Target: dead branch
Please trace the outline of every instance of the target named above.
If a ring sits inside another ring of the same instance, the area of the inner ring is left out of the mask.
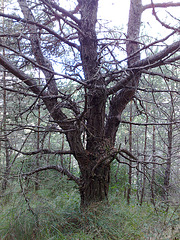
[[[28,155],[29,156],[39,154],[39,153],[44,154],[52,154],[56,155],[56,154],[60,155],[73,154],[73,152],[69,150],[62,150],[64,151],[60,150],[52,151],[48,149],[41,149],[34,151],[28,152],[24,152],[20,150],[16,149],[12,147],[10,147],[10,149],[16,152],[20,153],[24,155]]]
[[[79,178],[75,176],[66,169],[62,167],[59,165],[51,165],[47,166],[38,168],[33,171],[26,173],[20,174],[25,177],[30,176],[34,174],[42,171],[50,170],[52,170],[50,169],[55,170],[65,175],[71,180],[75,181],[79,186],[80,184],[80,180]]]
[[[180,122],[178,121],[174,122],[162,123],[138,123],[126,121],[121,121],[121,123],[130,124],[140,126],[149,126],[147,125],[151,126],[155,125],[162,126],[168,126],[174,124],[179,124]]]
[[[172,7],[176,7],[180,6],[180,3],[178,2],[174,3],[176,2],[169,2],[165,3],[153,3],[155,4],[152,3],[145,5],[142,7],[142,11],[145,11],[146,9],[150,9],[154,7],[155,8],[165,8]]]
[[[165,74],[159,73],[161,72],[157,72],[151,71],[143,70],[140,72],[154,76],[159,76],[166,79],[172,80],[176,82],[180,82],[180,79],[178,77],[170,76],[169,76]]]
[[[180,32],[180,28],[176,28],[171,26],[170,25],[165,23],[166,22],[161,21],[159,17],[158,18],[157,14],[155,10],[155,6],[152,0],[151,1],[152,9],[152,13],[155,17],[158,22],[164,27],[168,29],[176,30],[174,31]],[[177,4],[176,6],[178,6]]]

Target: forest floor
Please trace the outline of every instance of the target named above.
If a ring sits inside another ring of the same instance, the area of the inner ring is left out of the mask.
[[[36,191],[32,188],[23,188],[23,192],[17,183],[5,192],[0,194],[2,196],[0,200],[0,240],[92,240],[139,240],[143,239],[148,240],[180,240],[180,212],[178,206],[168,206],[161,202],[155,210],[153,205],[145,201],[141,207],[133,195],[129,206],[121,193],[111,191],[109,197],[109,205],[92,206],[84,212],[81,212],[79,208],[79,195],[77,189],[74,185],[69,186],[66,180],[60,184],[49,183],[40,187],[40,190]]]

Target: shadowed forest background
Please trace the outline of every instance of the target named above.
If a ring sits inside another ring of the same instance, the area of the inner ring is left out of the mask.
[[[110,22],[109,10],[103,7],[103,0],[56,0],[1,0],[0,21],[0,220],[0,239],[8,240],[21,239],[128,239],[179,239],[179,202],[180,192],[179,188],[180,128],[179,73],[180,48],[178,12],[180,5],[177,1],[151,1],[131,0],[127,3],[129,7],[128,22]],[[109,1],[109,9],[117,8],[117,1]],[[120,14],[126,7],[122,1]],[[107,11],[107,20],[103,16],[102,11]]]

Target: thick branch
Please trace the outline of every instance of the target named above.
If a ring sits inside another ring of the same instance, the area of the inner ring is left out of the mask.
[[[51,98],[47,95],[45,93],[42,89],[37,86],[36,82],[22,71],[20,70],[11,63],[4,57],[0,54],[0,64],[16,77],[22,80],[25,84],[29,86],[30,90],[36,94],[37,95],[42,94],[40,95],[44,97],[43,100],[46,105],[47,108],[53,118],[66,133],[67,139],[71,148],[72,151],[73,149],[74,155],[79,162],[83,162],[86,157],[86,152],[85,154],[84,148],[82,144],[80,134],[81,136],[81,132],[78,128],[74,129],[74,124],[71,122],[66,121],[66,115],[62,112],[61,108],[61,104],[56,104],[55,107],[51,100]],[[73,133],[68,131],[73,128],[74,130]]]
[[[142,11],[147,10],[145,9],[150,9],[154,7],[155,8],[165,8],[172,7],[176,7],[180,6],[180,3],[178,2],[176,3],[172,2],[169,2],[165,3],[156,3],[152,4],[152,3],[145,5],[142,7]]]
[[[131,76],[129,75],[119,81],[117,84],[107,90],[107,94],[110,95],[115,93],[126,86],[131,79]]]
[[[152,13],[155,17],[158,22],[164,27],[168,29],[172,29],[178,32],[180,32],[180,28],[176,28],[171,26],[170,25],[165,23],[165,22],[160,20],[160,19],[157,15],[155,9],[153,1],[151,0],[152,4],[152,9],[153,7]]]
[[[47,1],[47,0],[45,1],[43,0],[44,4],[46,4],[48,7],[49,5],[57,10],[62,13],[64,13],[62,14],[70,18],[79,25],[80,24],[80,20],[74,16],[72,12],[70,11],[68,11],[56,4],[55,2],[51,1]]]
[[[168,58],[173,54],[180,50],[180,41],[177,41],[170,45],[166,47],[166,48],[159,52],[158,53],[146,58],[135,63],[131,66],[131,70],[135,70],[148,69],[160,66],[165,64]]]
[[[118,150],[116,149],[112,149],[110,153],[106,156],[102,158],[100,158],[100,159],[93,168],[92,171],[92,175],[94,175],[95,169],[100,165],[105,162],[106,165],[108,165],[117,157],[117,153],[118,154],[122,155],[120,154],[124,153],[130,157],[130,159],[132,159],[136,160],[135,162],[139,161],[138,160],[135,156],[131,155],[133,154],[128,151],[129,150],[123,149]]]
[[[174,62],[179,60],[180,59],[180,55],[173,57],[170,58],[171,55],[180,50],[180,41],[178,41],[174,43],[168,46],[164,49],[156,54],[153,55],[137,62],[133,64],[129,70],[133,71],[134,70],[141,70],[142,73],[146,73],[152,75],[156,75],[160,76],[164,78],[171,79],[171,80],[179,82],[179,79],[172,76],[169,76],[169,77],[166,75],[154,72],[150,72],[146,70],[149,69],[153,68]],[[117,84],[112,87],[108,89],[107,94],[110,95],[116,92],[124,87],[126,87],[129,82],[131,78],[131,77],[130,73],[129,75],[125,74],[127,75],[117,83]],[[123,70],[127,73],[128,73],[127,69]],[[118,72],[114,74],[118,77]],[[123,71],[119,72],[119,73],[120,74]],[[163,59],[164,57],[164,61]]]
[[[180,59],[180,55],[177,56],[175,56],[168,59],[163,62],[166,64],[175,64],[177,60],[178,62]]]
[[[66,169],[64,168],[59,165],[51,165],[49,166],[41,167],[37,169],[34,170],[34,171],[22,174],[22,176],[26,176],[24,177],[30,176],[36,173],[43,171],[53,169],[51,170],[55,170],[65,175],[71,180],[75,181],[78,185],[80,185],[80,181],[79,178],[76,177]]]
[[[36,25],[28,24],[28,29],[32,52],[37,62],[42,65],[51,70],[53,70],[52,64],[51,63],[44,55],[41,48],[41,44],[38,32],[38,29]],[[54,75],[49,73],[49,71],[42,70],[48,83],[47,87],[50,95],[58,95],[58,91],[56,81],[55,83]],[[35,22],[35,18],[31,10],[28,5],[26,0],[18,0],[19,5],[23,14],[25,19],[28,21],[28,20],[33,21]],[[56,102],[56,99],[53,99],[54,102]]]
[[[39,93],[40,95],[40,92],[42,96],[46,96],[44,92],[41,93],[42,88],[38,87],[35,80],[30,77],[22,71],[15,66],[10,62],[2,55],[0,53],[0,64],[11,73],[15,76],[20,79],[27,85],[28,85],[30,90],[34,93],[38,95]]]

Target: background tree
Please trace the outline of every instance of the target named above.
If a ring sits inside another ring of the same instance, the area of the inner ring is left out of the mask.
[[[0,16],[11,22],[15,29],[12,33],[8,27],[2,36],[6,36],[6,42],[1,41],[0,46],[7,49],[13,56],[13,60],[0,54],[0,64],[10,73],[23,83],[23,88],[31,97],[32,101],[24,112],[33,112],[38,102],[50,116],[50,123],[54,123],[59,132],[64,133],[69,146],[68,151],[59,151],[59,153],[72,153],[78,164],[81,176],[77,177],[60,165],[53,165],[43,166],[23,175],[28,176],[49,169],[54,169],[66,175],[78,184],[81,198],[81,206],[85,207],[92,203],[107,199],[110,180],[110,165],[114,159],[118,160],[118,156],[123,154],[126,159],[137,161],[136,157],[128,151],[115,144],[117,131],[121,122],[122,114],[128,103],[133,99],[141,81],[144,82],[143,74],[158,75],[159,77],[179,82],[178,77],[167,75],[163,67],[176,63],[179,59],[178,53],[180,46],[180,41],[173,41],[180,30],[175,24],[171,26],[161,20],[156,13],[156,8],[162,8],[180,6],[180,3],[166,3],[142,5],[141,0],[131,0],[127,30],[124,39],[119,34],[116,39],[113,33],[102,37],[97,27],[98,0],[78,0],[73,9],[68,6],[63,7],[53,1],[35,1],[18,0],[18,9],[14,14],[0,13]],[[147,38],[140,35],[142,13],[149,8],[153,10],[153,14],[158,22],[164,27],[169,28],[169,32],[163,38],[153,39],[146,45]],[[33,69],[40,69],[42,78],[41,82]],[[73,81],[73,87],[66,90],[64,84]],[[160,73],[150,71],[158,67],[162,68]],[[37,152],[44,150],[38,147]],[[157,44],[161,46],[156,49]],[[38,130],[40,124],[38,121]]]

